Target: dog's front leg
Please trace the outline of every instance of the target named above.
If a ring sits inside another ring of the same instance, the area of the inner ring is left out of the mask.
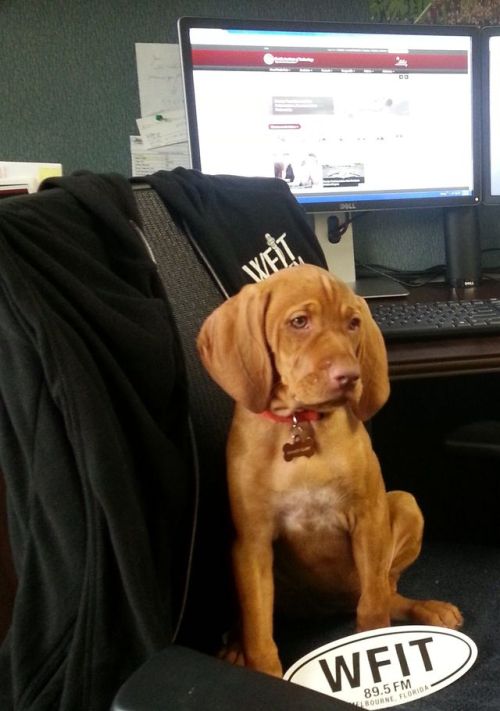
[[[371,512],[360,516],[352,533],[352,548],[359,579],[360,593],[357,608],[357,630],[361,631],[390,626],[390,590],[389,575],[392,553],[392,544],[388,517],[384,512],[375,517]]]
[[[233,548],[233,564],[240,605],[242,629],[242,642],[246,665],[254,669],[276,676],[282,677],[282,669],[273,635],[273,618],[274,596],[272,539],[259,532],[252,532],[247,536],[237,539]]]

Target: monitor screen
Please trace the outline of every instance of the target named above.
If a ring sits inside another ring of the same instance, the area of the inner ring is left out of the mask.
[[[473,204],[479,201],[479,176],[476,126],[479,116],[475,99],[478,47],[474,28],[279,22],[275,21],[236,21],[181,17],[179,26],[192,166],[206,173],[280,177],[288,182],[296,198],[309,212],[341,210]]]
[[[482,29],[483,39],[483,171],[483,203],[500,203],[500,27],[491,27]]]

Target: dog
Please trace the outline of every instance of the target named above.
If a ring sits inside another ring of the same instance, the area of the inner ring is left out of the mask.
[[[281,677],[282,667],[273,634],[274,601],[292,610],[302,595],[302,607],[355,612],[358,632],[391,625],[391,620],[458,628],[462,623],[461,612],[449,602],[411,600],[397,593],[399,575],[420,555],[424,518],[413,496],[403,491],[386,492],[379,464],[364,423],[379,410],[389,397],[388,364],[383,338],[364,300],[324,269],[311,265],[300,265],[279,271],[259,283],[248,285],[216,309],[203,324],[197,341],[200,357],[209,374],[236,402],[227,445],[228,488],[235,533],[232,556],[241,616],[241,654],[247,667]]]

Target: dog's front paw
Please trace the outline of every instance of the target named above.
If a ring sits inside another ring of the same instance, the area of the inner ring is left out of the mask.
[[[431,600],[425,601],[414,601],[410,611],[411,620],[415,622],[436,626],[446,627],[451,629],[455,629],[461,627],[463,623],[463,617],[459,610],[455,605],[446,602]]]
[[[256,652],[250,653],[245,652],[239,638],[229,633],[224,640],[224,645],[218,652],[217,657],[233,665],[240,666],[246,666],[255,670],[279,677],[283,677],[283,670],[279,658],[277,649],[275,645],[270,649],[263,652]]]
[[[246,654],[246,665],[250,668],[277,677],[282,678],[283,674],[283,668],[277,653],[275,651],[251,656]]]
[[[241,644],[236,640],[231,640],[226,643],[219,651],[217,655],[218,658],[228,662],[233,665],[240,666],[245,666],[245,660]]]

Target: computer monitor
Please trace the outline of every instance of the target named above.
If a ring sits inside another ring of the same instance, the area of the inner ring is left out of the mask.
[[[316,232],[329,258],[330,248],[327,235],[327,213],[386,208],[473,205],[479,202],[479,166],[478,159],[476,80],[479,71],[477,33],[473,28],[432,26],[357,25],[192,18],[180,18],[179,29],[192,166],[206,173],[278,177],[286,180],[299,203],[316,216]],[[351,244],[346,246],[349,253],[339,270],[346,281],[353,281],[354,263]],[[336,245],[331,267],[337,274],[340,245]]]
[[[500,27],[490,27],[482,29],[483,84],[482,93],[483,101],[483,203],[488,204],[500,204]]]

